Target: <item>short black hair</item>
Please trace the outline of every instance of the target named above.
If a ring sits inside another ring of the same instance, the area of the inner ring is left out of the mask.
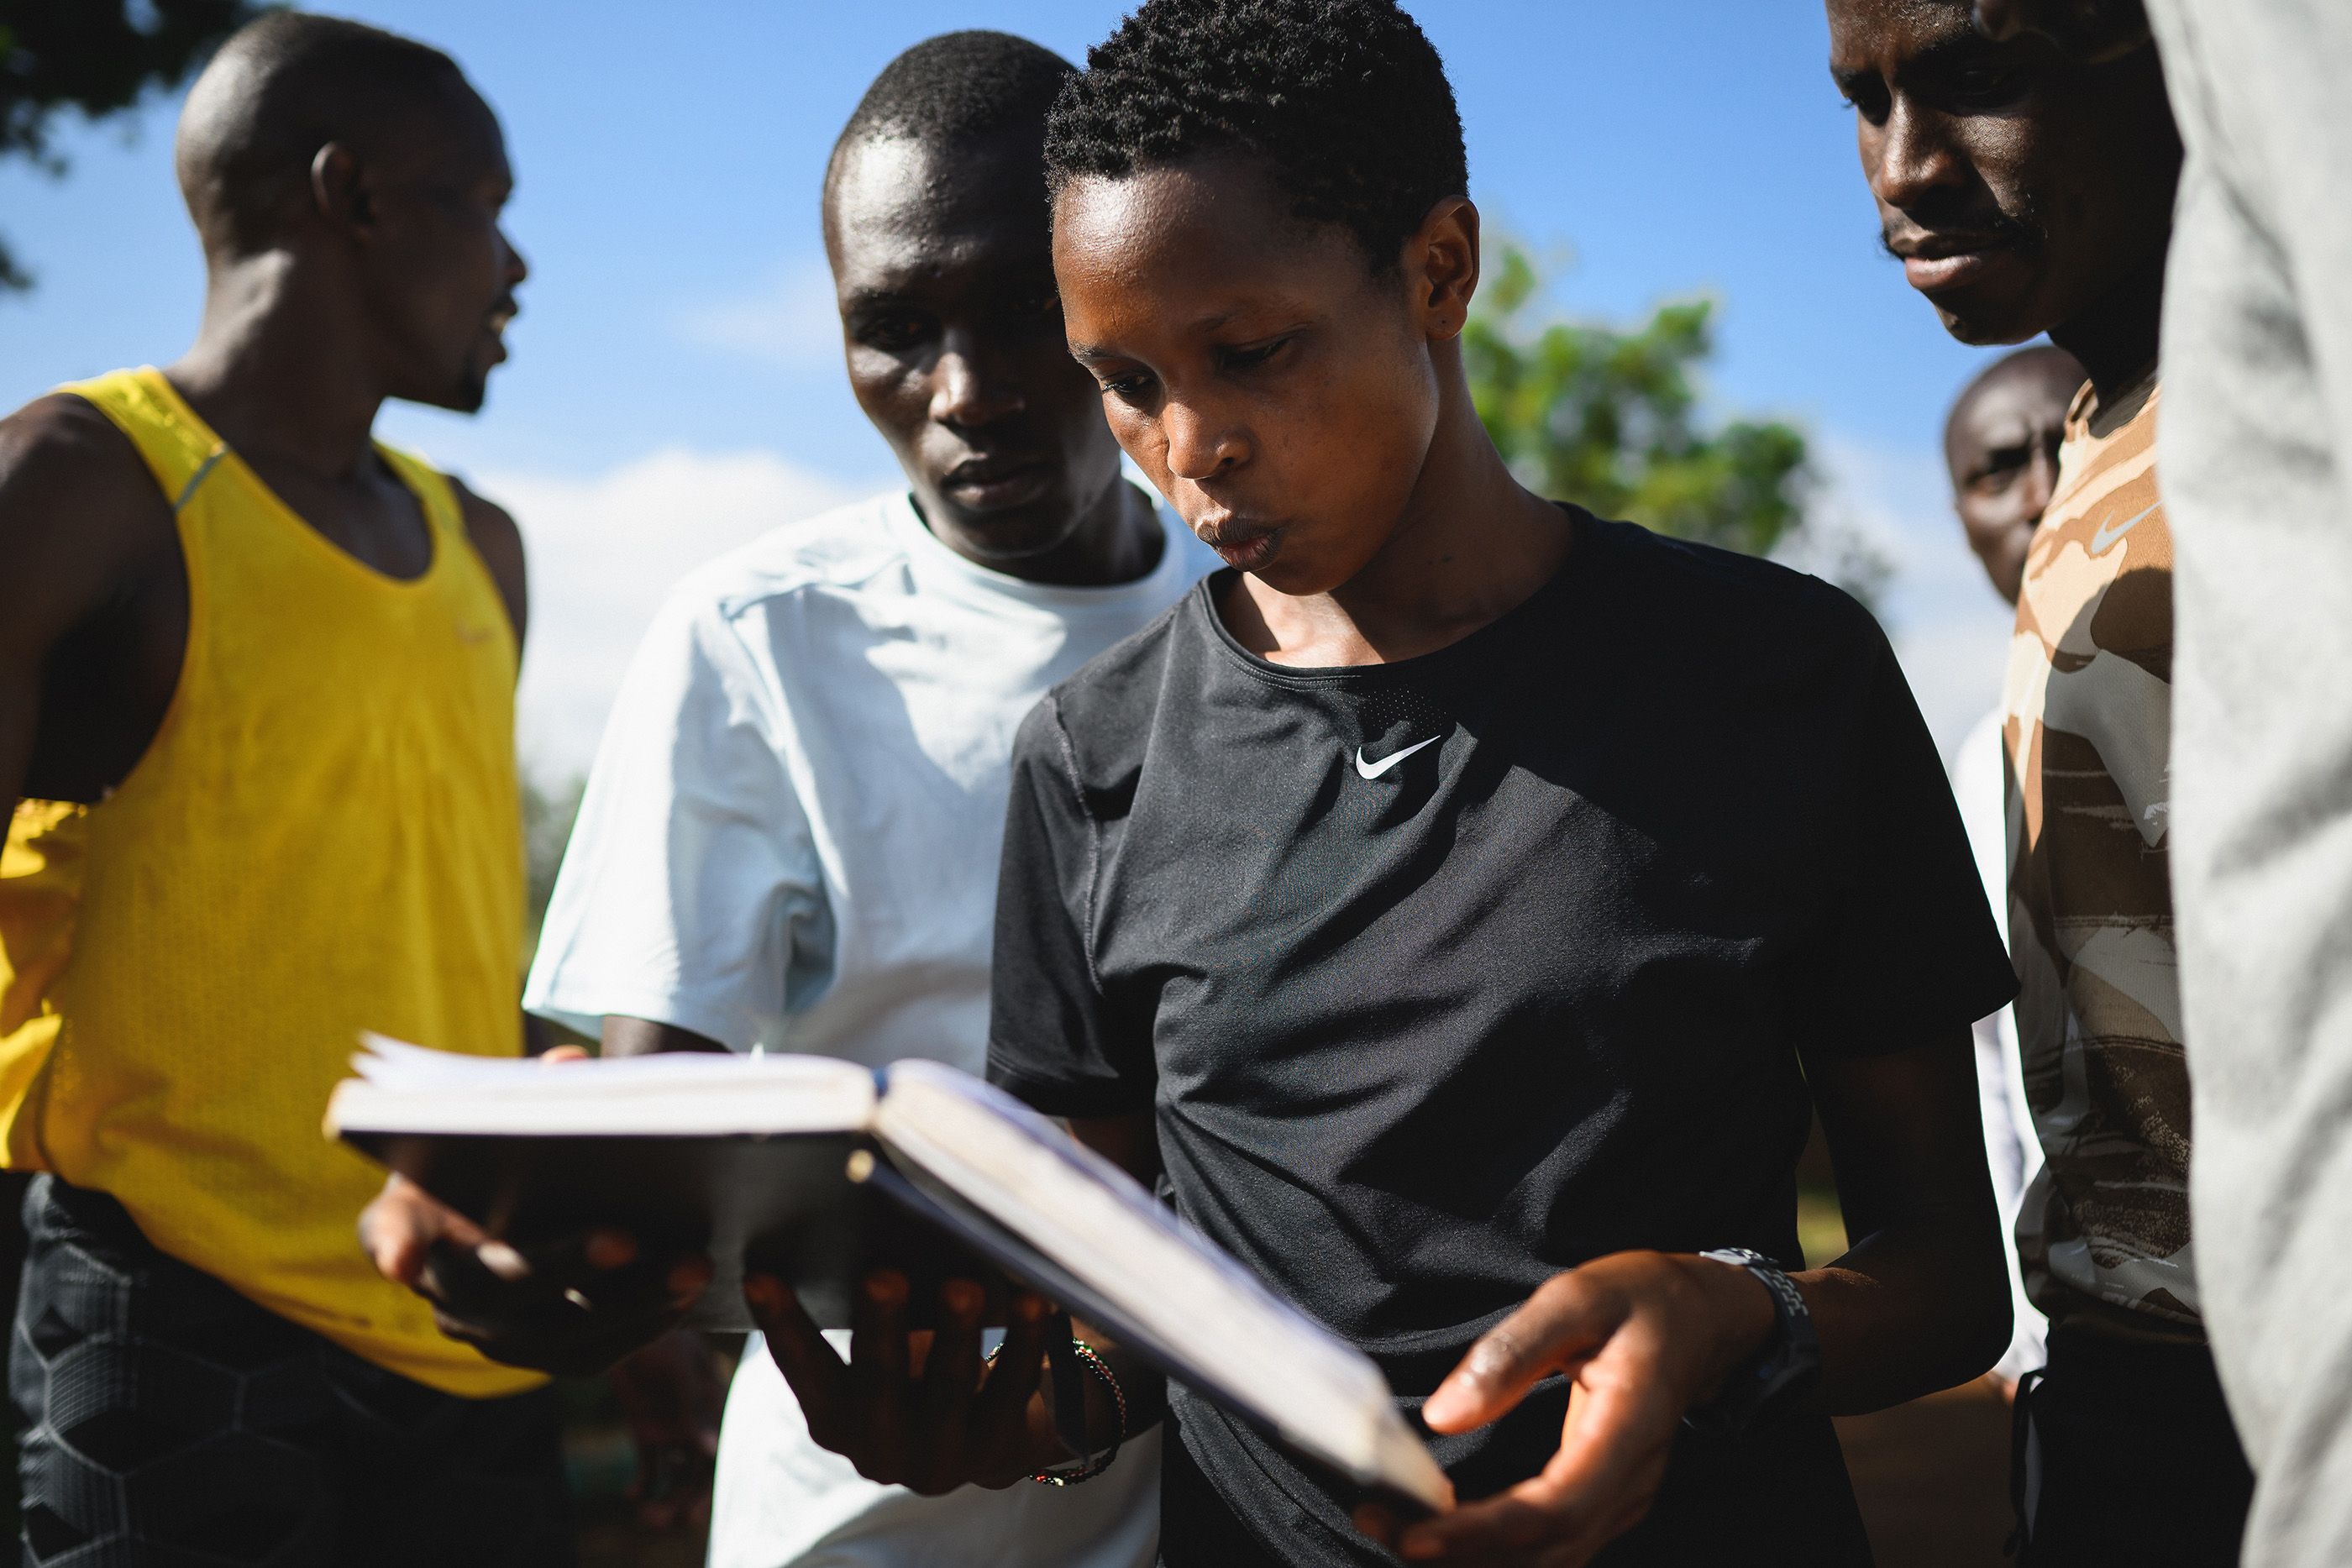
[[[867,140],[901,137],[938,149],[972,141],[1019,129],[1041,136],[1047,114],[1066,82],[1077,74],[1075,67],[1057,54],[1029,40],[1001,31],[972,29],[940,35],[918,43],[893,58],[869,86],[835,143],[828,173],[845,148]]]
[[[1468,193],[1466,156],[1456,104],[1438,54],[1412,17],[1391,0],[1148,0],[1105,41],[1088,51],[1087,68],[1066,87],[1049,121],[1046,152],[1049,183],[1055,192],[1085,176],[1121,177],[1227,151],[1264,161],[1300,219],[1337,224],[1352,233],[1379,270],[1395,266],[1400,248],[1441,199]]]
[[[429,45],[346,18],[275,10],[237,30],[220,49],[193,89],[180,124],[176,159],[184,196],[206,243],[254,249],[268,243],[288,204],[307,189],[310,166],[319,148],[331,141],[366,143],[393,114],[472,92],[456,61]]]

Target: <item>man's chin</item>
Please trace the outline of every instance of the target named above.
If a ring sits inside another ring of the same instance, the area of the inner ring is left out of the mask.
[[[438,390],[394,393],[404,401],[462,414],[474,414],[481,411],[487,401],[487,376],[478,376]]]
[[[1927,298],[1948,333],[1959,342],[1979,347],[2008,346],[2026,342],[2049,328],[2023,300],[1986,298],[1971,291],[1958,290]]]
[[[974,510],[938,497],[922,508],[934,534],[950,536],[959,551],[990,565],[1008,568],[1050,552],[1067,542],[1076,528],[1077,518],[1066,499],[1057,497],[1023,506],[994,510]]]
[[[470,377],[455,389],[451,400],[443,405],[453,412],[469,414],[478,413],[487,404],[487,373]]]

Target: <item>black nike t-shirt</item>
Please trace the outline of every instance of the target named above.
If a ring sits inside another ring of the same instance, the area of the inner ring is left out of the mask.
[[[1017,738],[995,944],[990,1077],[1047,1113],[1088,1117],[1154,1112],[1170,1191],[1182,1216],[1378,1361],[1410,1411],[1486,1330],[1558,1271],[1617,1249],[1751,1246],[1798,1268],[1793,1170],[1810,1126],[1803,1063],[1906,1048],[1996,1010],[2015,988],[1941,765],[1882,631],[1843,592],[1782,568],[1579,515],[1571,552],[1553,580],[1496,622],[1433,654],[1388,665],[1307,670],[1265,662],[1234,642],[1214,609],[1226,572],[1052,692]],[[1394,1562],[1348,1526],[1348,1498],[1244,1425],[1175,1388],[1162,1553],[1172,1566]],[[1810,1562],[1868,1561],[1833,1436],[1817,1417],[1716,1448],[1685,1438],[1654,1515],[1607,1562],[1713,1560],[1726,1543],[1802,1546]],[[1556,1379],[1497,1426],[1434,1444],[1466,1498],[1534,1475],[1557,1447],[1567,1389]]]

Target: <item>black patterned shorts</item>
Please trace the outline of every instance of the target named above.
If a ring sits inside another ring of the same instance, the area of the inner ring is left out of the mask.
[[[202,1565],[562,1568],[572,1562],[569,1510],[549,1391],[490,1401],[457,1398],[380,1368],[257,1306],[215,1279],[156,1251],[114,1199],[42,1176],[29,1189],[23,1210],[30,1241],[9,1355],[9,1385],[20,1422],[24,1563],[33,1568],[197,1568]]]

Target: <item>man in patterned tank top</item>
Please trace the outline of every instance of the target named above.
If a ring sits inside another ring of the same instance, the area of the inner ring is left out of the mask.
[[[2016,1009],[2027,1097],[2046,1163],[2022,1198],[2017,1236],[2030,1294],[2050,1319],[2046,1374],[2020,1395],[2022,1562],[2234,1563],[2252,1480],[2219,1390],[2200,1314],[2186,1191],[2190,1131],[2168,859],[2173,556],[2155,469],[2159,323],[2166,249],[2181,155],[2155,52],[2144,45],[2095,63],[2069,57],[2042,37],[1990,41],[1973,27],[1969,1],[1829,0],[1832,73],[1856,111],[1860,149],[1889,248],[1956,338],[1973,344],[2015,343],[2042,333],[2080,360],[2091,379],[2070,408],[2053,496],[2028,550],[2004,691],[2011,945],[2021,988]]]
[[[371,436],[384,398],[478,410],[526,268],[499,225],[511,181],[498,120],[445,54],[347,21],[281,12],[236,34],[194,87],[177,134],[177,170],[206,258],[209,288],[195,345],[166,371],[124,371],[36,401],[0,422],[0,808],[11,823],[0,879],[0,1121],[7,1166],[41,1171],[26,1203],[30,1250],[11,1347],[26,1563],[564,1563],[572,1553],[548,1393],[449,1342],[367,1268],[351,1227],[375,1178],[317,1132],[319,1109],[361,1026],[405,1017],[460,1050],[515,1053],[521,902],[511,695],[525,613],[522,545],[507,513]]]

